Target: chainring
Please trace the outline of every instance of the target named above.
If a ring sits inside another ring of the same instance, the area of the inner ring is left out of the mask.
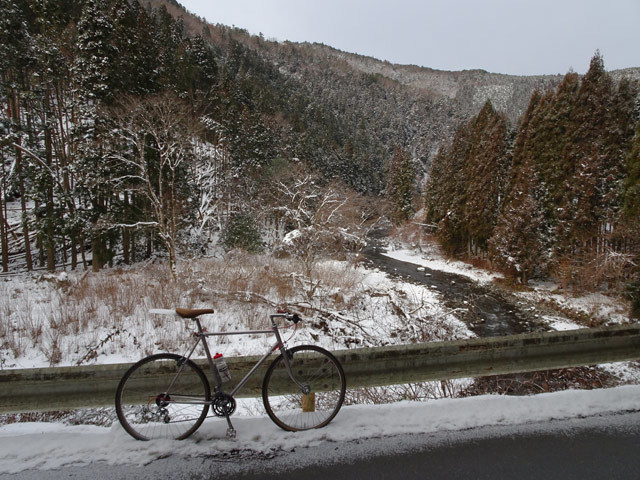
[[[211,405],[214,415],[221,417],[231,416],[235,412],[236,406],[236,402],[234,398],[230,395],[222,392],[217,392],[212,400]]]

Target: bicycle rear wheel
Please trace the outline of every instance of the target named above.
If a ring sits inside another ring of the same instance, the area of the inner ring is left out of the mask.
[[[125,373],[117,388],[115,402],[118,419],[127,432],[138,440],[164,439],[184,439],[193,433],[203,422],[208,412],[210,401],[210,388],[207,378],[199,367],[193,362],[175,354],[157,354],[145,358],[135,364]]]
[[[280,427],[289,431],[297,431],[323,427],[329,423],[337,414],[343,404],[346,387],[345,373],[339,362],[331,353],[320,347],[312,345],[304,345],[291,348],[277,358],[269,367],[264,378],[262,390],[263,402],[269,417]],[[294,380],[288,372],[284,355],[288,360]]]

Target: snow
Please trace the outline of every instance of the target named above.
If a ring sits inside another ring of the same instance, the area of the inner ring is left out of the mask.
[[[233,421],[239,435],[234,441],[226,438],[226,422],[210,417],[193,436],[183,442],[171,441],[137,442],[116,423],[110,427],[56,423],[19,423],[0,426],[0,472],[13,473],[28,469],[47,470],[68,466],[80,466],[97,462],[108,465],[142,465],[170,455],[189,457],[245,451],[269,454],[297,447],[311,447],[326,442],[340,442],[392,435],[446,431],[462,432],[487,426],[513,425],[602,414],[636,409],[640,378],[639,370],[628,364],[610,364],[601,367],[625,381],[636,385],[589,391],[567,391],[526,397],[488,396],[454,399],[449,398],[382,405],[346,405],[335,420],[323,429],[292,434],[281,430],[265,416],[258,400],[241,400]],[[426,287],[391,278],[381,271],[350,267],[343,262],[324,262],[317,273],[325,278],[322,293],[315,299],[317,307],[324,309],[323,326],[315,326],[312,314],[290,344],[315,343],[331,349],[416,342],[422,333],[434,341],[470,337],[474,335],[462,322],[443,307],[440,294]],[[48,325],[59,311],[68,311],[71,307],[60,292],[65,285],[83,285],[94,281],[105,290],[114,282],[128,285],[134,292],[139,284],[151,283],[150,289],[159,288],[147,271],[133,270],[118,274],[106,272],[85,277],[82,272],[16,277],[0,283],[0,312],[7,322],[7,331],[22,354],[16,357],[6,351],[0,351],[0,368],[23,368],[49,366],[47,352],[53,339],[48,338]],[[120,318],[117,326],[123,333],[100,345],[115,329],[115,324],[100,320],[113,318],[109,305],[87,298],[91,308],[92,327],[55,338],[62,355],[58,365],[73,365],[91,348],[97,355],[83,363],[131,362],[156,351],[179,351],[189,336],[182,321],[148,312],[150,308],[165,309],[176,305],[160,305],[141,294],[135,298],[136,308]],[[446,260],[433,246],[418,252],[405,248],[392,250],[387,256],[416,264],[417,270],[432,269],[459,274],[481,283],[489,283],[501,277],[457,261]],[[620,317],[620,304],[601,294],[573,298],[563,297],[555,284],[534,284],[532,290],[517,293],[536,303],[542,299],[590,313],[602,312],[615,320]],[[246,318],[265,319],[273,309],[268,305],[226,301],[216,300],[216,313],[202,318],[209,331],[264,327],[260,324],[246,325]],[[271,346],[273,339],[263,336],[217,338],[211,348],[228,356],[260,353]],[[203,272],[216,269],[220,264],[192,263],[188,266],[205,300],[217,296]],[[580,328],[579,324],[562,317],[544,316],[549,328],[561,330]],[[36,346],[32,338],[18,336],[19,325],[41,330],[41,343]],[[403,319],[391,313],[390,305],[400,306],[408,318]],[[304,289],[313,284],[298,274],[291,274]],[[246,278],[254,278],[255,267],[246,267]],[[357,285],[356,293],[346,290],[345,284]],[[287,339],[293,330],[282,332]],[[340,282],[332,283],[332,277],[339,277]]]
[[[628,318],[627,306],[618,299],[601,292],[578,294],[567,295],[563,292],[559,284],[551,281],[533,281],[529,283],[529,290],[513,292],[532,303],[546,302],[558,307],[582,313],[587,315],[596,322],[609,324],[626,322]],[[457,274],[468,278],[481,284],[488,284],[500,279],[504,278],[502,274],[491,272],[474,267],[462,261],[446,259],[435,244],[420,245],[421,250],[406,248],[394,248],[384,255],[397,260],[416,264],[419,271],[425,268]],[[551,329],[559,330],[566,330],[584,328],[584,325],[559,317],[544,317]]]
[[[0,472],[15,473],[30,469],[45,470],[96,463],[111,465],[142,465],[167,456],[195,457],[214,454],[223,456],[237,450],[271,454],[296,448],[312,447],[327,442],[341,442],[403,434],[457,431],[464,438],[465,430],[493,426],[518,425],[636,410],[640,386],[624,386],[609,389],[593,390],[573,390],[529,396],[500,396],[494,395],[454,399],[447,398],[422,402],[403,402],[385,405],[344,406],[333,422],[323,429],[293,433],[280,430],[265,416],[233,416],[233,422],[239,434],[233,441],[226,438],[226,421],[210,417],[194,435],[183,441],[161,441],[139,442],[130,437],[117,423],[110,427],[72,426],[56,423],[23,423],[0,426]]]
[[[565,331],[578,329],[583,328],[582,326],[565,318],[548,316],[543,316],[543,318],[549,327],[550,329],[558,331]]]
[[[559,285],[555,283],[546,281],[548,282],[531,282],[529,291],[521,292],[520,295],[531,301],[544,301],[552,303],[560,307],[580,312],[587,315],[594,320],[604,323],[623,323],[628,320],[627,307],[619,300],[599,292],[587,293],[576,295],[565,295]]]
[[[427,251],[416,251],[412,249],[404,248],[399,248],[391,250],[383,255],[401,261],[415,264],[421,266],[417,268],[426,268],[461,275],[482,284],[489,283],[499,278],[503,278],[502,274],[489,272],[474,267],[461,261],[447,259],[433,246],[429,245]]]
[[[286,234],[282,241],[283,244],[288,245],[293,245],[296,239],[297,239],[302,236],[302,231],[298,229],[296,229]]]
[[[202,317],[203,325],[210,331],[256,330],[268,327],[268,316],[279,298],[269,290],[259,294],[271,303],[247,302],[253,293],[252,289],[236,292],[240,298],[235,300],[223,297],[210,277],[221,268],[231,267],[213,259],[209,261],[190,262],[184,274],[190,283],[179,291],[172,291],[160,283],[161,274],[154,265],[95,273],[63,272],[55,275],[37,274],[0,280],[0,329],[5,328],[8,348],[0,350],[0,369],[33,368],[82,364],[134,362],[147,355],[164,351],[185,352],[192,343],[188,323],[163,315],[153,314],[149,310],[185,307],[215,307],[215,314]],[[296,280],[293,296],[284,300],[290,304],[309,305],[309,310],[290,344],[314,343],[331,350],[356,347],[411,343],[418,341],[460,339],[474,336],[465,324],[444,308],[438,294],[427,287],[393,279],[379,271],[350,266],[347,262],[327,261],[318,264],[316,273],[323,280],[321,288],[296,272],[291,274]],[[266,351],[273,343],[272,337],[260,335],[211,338],[210,347],[226,356],[253,355]],[[261,282],[260,277],[265,270],[260,263],[237,274]],[[187,295],[190,290],[197,290],[203,302],[195,304]],[[314,296],[310,301],[305,292],[306,288],[315,288]],[[400,317],[392,306],[400,308],[408,318]],[[324,311],[321,319],[314,308]],[[284,339],[293,331],[283,330]],[[197,351],[195,356],[204,357],[203,351]],[[59,355],[53,363],[53,354],[57,351]],[[272,272],[275,266],[266,264]]]

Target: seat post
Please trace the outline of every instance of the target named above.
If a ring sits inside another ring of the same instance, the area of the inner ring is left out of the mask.
[[[215,381],[214,390],[216,392],[222,391],[222,380],[218,371],[215,365],[207,342],[205,333],[200,322],[199,318],[195,317],[193,319],[196,323],[198,331],[198,336],[202,342],[203,347],[206,355],[209,366]]]
[[[198,317],[194,317],[193,320],[194,320],[196,324],[198,329],[198,332],[201,336],[204,332],[202,328],[201,323]]]

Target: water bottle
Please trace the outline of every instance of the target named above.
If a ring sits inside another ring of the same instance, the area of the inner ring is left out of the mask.
[[[227,382],[231,380],[231,378],[228,367],[221,353],[217,353],[214,357],[215,364],[221,379],[223,383]]]

